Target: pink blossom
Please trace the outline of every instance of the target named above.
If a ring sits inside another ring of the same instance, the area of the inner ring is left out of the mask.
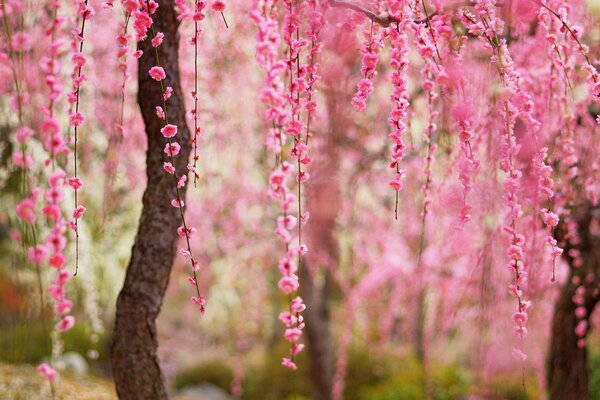
[[[41,363],[37,368],[38,372],[43,375],[49,380],[51,381],[55,380],[57,376],[57,372],[51,367],[46,363]]]
[[[515,348],[512,351],[512,355],[518,360],[522,362],[523,362],[527,359],[527,355],[519,349]]]
[[[58,302],[55,306],[55,310],[56,314],[61,315],[63,315],[69,312],[70,312],[71,308],[72,308],[73,304],[70,300],[66,299],[61,300],[63,301]],[[69,318],[68,316],[65,318]]]
[[[521,326],[526,324],[528,319],[528,317],[527,313],[521,312],[516,312],[512,315],[512,319],[515,324]]]
[[[83,185],[83,184],[82,180],[78,177],[73,177],[75,178],[69,178],[67,182],[71,186],[73,190],[77,190],[81,188]]]
[[[285,330],[284,337],[287,341],[291,342],[295,342],[296,341],[301,337],[302,333],[301,329],[295,328],[289,328]]]
[[[291,359],[287,358],[283,358],[282,361],[281,365],[282,365],[292,370],[297,370],[297,366]]]
[[[164,38],[164,34],[161,32],[157,32],[155,36],[152,40],[152,46],[156,48],[157,47],[159,47],[162,43]]]
[[[292,356],[294,356],[301,352],[304,348],[305,347],[304,344],[300,343],[294,343],[290,352]]]
[[[404,174],[398,173],[397,173],[394,178],[388,181],[388,183],[394,190],[398,191],[402,189],[404,185],[402,181],[403,175]]]
[[[161,132],[165,138],[170,138],[174,137],[177,133],[178,130],[176,125],[168,124],[161,129]]]
[[[218,12],[222,12],[224,11],[226,7],[224,2],[221,0],[216,0],[212,2],[211,7],[214,11]]]
[[[305,310],[306,309],[306,305],[303,302],[302,298],[298,296],[299,297],[294,298],[290,304],[290,309],[295,312],[301,312]]]
[[[23,52],[31,50],[33,42],[30,35],[27,32],[20,31],[13,34],[11,45],[12,43],[12,50],[20,52]]]
[[[150,77],[157,81],[161,81],[167,77],[163,68],[159,66],[153,66],[149,71],[149,73]]]
[[[297,278],[294,274],[289,276],[285,276],[280,279],[278,283],[278,287],[286,294],[290,294],[297,290],[299,286]]]
[[[547,226],[552,228],[557,226],[559,221],[559,219],[558,215],[552,212],[545,208],[544,207],[541,211],[543,221]]]
[[[61,212],[60,208],[56,205],[52,204],[48,204],[42,208],[42,212],[44,216],[52,220],[58,220],[61,216]]]
[[[584,337],[585,336],[587,332],[588,324],[587,320],[583,320],[579,321],[574,331],[576,335],[580,337]]]
[[[75,317],[69,315],[64,317],[56,325],[58,330],[63,332],[69,330],[74,326],[75,322]]]
[[[83,215],[85,213],[86,209],[84,206],[80,205],[79,206],[75,208],[72,215],[73,219],[80,219]]]
[[[173,157],[179,154],[181,148],[179,144],[177,142],[173,142],[171,143],[167,143],[165,146],[164,150],[165,154],[166,154]]]
[[[66,238],[59,232],[53,231],[48,237],[46,241],[46,243],[47,247],[51,249],[55,252],[59,252],[63,251],[66,246]]]
[[[34,135],[34,131],[30,128],[25,126],[20,128],[19,128],[16,133],[16,138],[19,143],[24,143],[26,140]]]
[[[74,112],[76,113],[72,113],[70,117],[71,125],[75,127],[76,127],[80,126],[83,122],[85,118],[82,113],[78,112]]]
[[[164,162],[163,164],[163,168],[166,172],[170,174],[174,174],[175,173],[175,169],[171,163],[169,162]]]
[[[41,245],[36,245],[38,246],[30,247],[28,250],[28,257],[31,262],[35,264],[41,264],[47,256],[48,252],[45,246]]]
[[[174,199],[171,201],[171,205],[175,208],[180,208],[184,206],[184,201],[180,199]]]
[[[171,86],[167,86],[164,93],[163,94],[163,100],[166,101],[170,98],[173,92],[173,88]]]
[[[24,221],[30,224],[34,224],[36,220],[35,209],[35,203],[30,199],[25,199],[18,203],[15,209],[15,212],[18,217]]]
[[[50,257],[49,262],[50,265],[56,268],[60,268],[64,266],[65,262],[65,256],[61,253],[59,252],[54,254],[54,255]]]
[[[80,68],[84,66],[86,62],[86,58],[85,58],[84,54],[80,53],[81,52],[77,52],[72,55],[71,59],[73,63],[76,68]]]
[[[282,257],[284,258],[280,259],[278,267],[281,274],[287,276],[292,274],[296,272],[297,268],[297,264],[292,262],[292,260],[288,257]]]

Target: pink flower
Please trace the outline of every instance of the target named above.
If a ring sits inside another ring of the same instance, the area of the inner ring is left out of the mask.
[[[403,187],[403,181],[402,183],[403,174],[399,173],[397,173],[394,178],[388,181],[388,184],[397,191],[401,190]]]
[[[80,188],[84,185],[79,177],[75,177],[73,178],[69,178],[68,180],[68,184],[75,190],[81,189]]]
[[[178,129],[176,125],[168,124],[161,129],[161,132],[165,138],[170,138],[174,137],[177,133]]]
[[[283,358],[282,361],[281,365],[282,365],[292,370],[297,370],[297,366],[296,365],[291,359],[287,358]]]
[[[12,49],[15,51],[29,51],[32,47],[33,42],[29,34],[22,31],[14,33],[12,40]]]
[[[174,174],[175,173],[175,169],[171,163],[169,162],[164,162],[163,164],[163,168],[166,172],[170,174]]]
[[[526,360],[527,359],[527,355],[520,350],[515,348],[515,349],[512,350],[512,355],[518,360],[522,362]]]
[[[71,125],[75,127],[76,127],[80,126],[83,122],[85,118],[82,113],[78,112],[74,112],[76,113],[72,113],[70,117]]]
[[[45,246],[41,245],[38,245],[34,247],[30,247],[28,250],[28,256],[29,260],[35,264],[41,264],[48,254],[48,252]]]
[[[66,299],[61,300],[63,301],[58,302],[55,306],[55,310],[58,315],[63,315],[69,312],[70,312],[71,308],[72,308],[73,304],[70,300]],[[68,318],[70,317],[65,317]]]
[[[222,12],[224,11],[226,7],[224,2],[221,0],[216,0],[212,3],[211,7],[214,11],[218,12]]]
[[[163,68],[158,66],[153,66],[149,71],[149,73],[150,77],[157,81],[161,81],[167,77]]]
[[[55,254],[49,259],[49,264],[56,268],[61,268],[65,263],[65,256],[61,253],[59,252]]]
[[[291,349],[291,353],[292,355],[296,355],[301,352],[304,348],[305,347],[304,344],[299,343],[295,343],[292,347]]]
[[[559,221],[559,219],[558,215],[552,212],[545,208],[544,207],[541,211],[543,221],[547,226],[552,228],[557,226]]]
[[[184,206],[184,201],[180,199],[174,199],[171,201],[171,205],[175,208],[180,208]]]
[[[149,3],[149,10],[150,14],[154,14],[159,7],[158,3],[156,1],[152,0],[150,0]]]
[[[152,40],[152,45],[154,48],[159,47],[162,43],[164,38],[164,34],[162,32],[158,32]]]
[[[577,318],[582,319],[587,315],[587,311],[585,307],[581,306],[580,306],[575,309],[575,316],[576,314]]]
[[[86,62],[86,58],[85,57],[82,53],[78,52],[77,52],[73,54],[71,58],[73,63],[76,68],[80,68],[84,66]]]
[[[25,126],[16,131],[16,138],[19,143],[24,143],[26,140],[34,135],[34,131],[30,128]]]
[[[165,146],[164,150],[165,154],[166,154],[173,157],[179,154],[181,147],[177,142],[173,142],[171,143],[167,143]]]
[[[12,158],[12,162],[18,167],[24,169],[32,167],[34,163],[34,159],[33,158],[30,154],[26,154],[24,159],[23,157],[23,153],[19,151],[13,153]]]
[[[48,237],[47,242],[46,240],[46,245],[55,252],[59,252],[63,251],[66,246],[66,238],[59,232],[52,232]]]
[[[286,327],[291,327],[292,323],[292,315],[289,313],[291,312],[285,311],[287,312],[282,312],[280,313],[278,318],[281,320]]]
[[[287,341],[291,342],[295,342],[296,341],[301,337],[302,333],[301,329],[295,328],[289,328],[285,330],[284,337]]]
[[[528,320],[528,316],[527,313],[523,312],[516,312],[512,315],[512,319],[515,324],[521,326],[526,324]]]
[[[75,219],[80,219],[83,215],[86,210],[86,209],[84,206],[80,205],[73,211],[72,217]]]
[[[46,217],[52,220],[57,220],[59,219],[61,215],[61,211],[59,207],[55,205],[51,204],[50,204],[43,207],[42,212]]]
[[[588,326],[588,324],[587,320],[581,320],[577,325],[574,331],[576,335],[580,337],[584,337],[586,334]]]
[[[290,294],[294,292],[298,289],[299,286],[297,278],[294,274],[289,276],[285,276],[280,279],[278,283],[278,287],[286,294]]]
[[[25,199],[18,203],[15,209],[16,214],[19,218],[28,223],[31,224],[35,223],[36,219],[35,210],[35,203],[30,199]]]
[[[278,267],[281,274],[286,276],[295,273],[297,269],[297,265],[294,263],[292,261],[289,257],[282,257],[284,258],[280,259]]]
[[[298,296],[291,301],[290,305],[290,309],[295,312],[301,312],[305,310],[306,309],[306,305],[303,302],[302,298]]]
[[[46,363],[41,363],[37,368],[38,372],[39,372],[52,382],[57,376],[57,372],[51,367]]]
[[[178,236],[183,237],[187,236],[186,235],[186,233],[188,237],[192,237],[197,230],[195,229],[197,228],[191,227],[187,228],[187,233],[186,230],[183,226],[180,226],[177,230]]]
[[[200,311],[203,316],[205,313],[205,305],[206,301],[205,301],[204,297],[200,296],[201,297],[192,297],[191,300],[194,303],[199,306]]]
[[[173,92],[173,88],[169,86],[168,86],[163,94],[163,100],[166,101],[170,98]]]
[[[155,110],[157,117],[164,120],[165,119],[165,115],[164,111],[161,106],[156,106]]]
[[[56,326],[59,331],[64,331],[62,332],[69,330],[73,327],[75,323],[75,319],[74,317],[69,315],[70,316],[66,316],[58,322]]]

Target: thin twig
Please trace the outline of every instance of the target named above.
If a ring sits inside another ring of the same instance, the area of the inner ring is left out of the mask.
[[[387,14],[379,15],[367,9],[353,3],[345,1],[335,0],[329,0],[330,7],[335,8],[344,8],[352,10],[362,14],[368,18],[372,21],[384,27],[388,27],[391,23],[395,23],[399,22],[397,19]]]

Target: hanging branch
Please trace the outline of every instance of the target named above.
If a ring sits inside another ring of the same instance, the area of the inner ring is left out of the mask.
[[[383,27],[387,27],[391,24],[395,22],[400,22],[395,18],[386,14],[378,15],[371,11],[367,9],[353,3],[344,1],[336,0],[329,0],[330,7],[335,8],[343,8],[352,10],[362,14],[373,22],[378,24]]]

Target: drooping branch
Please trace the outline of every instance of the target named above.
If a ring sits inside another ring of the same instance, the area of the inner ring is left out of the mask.
[[[391,23],[400,22],[393,17],[387,14],[383,14],[379,15],[365,8],[350,2],[337,0],[329,0],[329,5],[333,8],[343,8],[352,10],[362,14],[368,18],[372,21],[384,27],[388,27]]]

